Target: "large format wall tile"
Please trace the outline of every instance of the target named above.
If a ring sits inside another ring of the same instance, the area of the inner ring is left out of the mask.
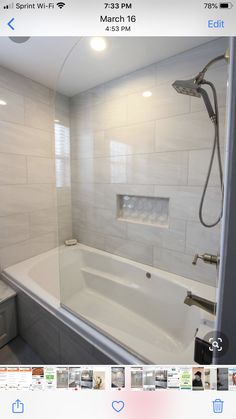
[[[215,254],[219,254],[220,240],[220,231],[219,226],[210,229],[204,227],[198,222],[188,222],[186,232],[186,250],[188,254],[197,253],[201,254],[205,252]]]
[[[11,265],[34,256],[41,253],[45,252],[57,246],[57,236],[53,233],[48,233],[48,234],[29,239],[13,245],[5,247],[0,250],[0,263],[2,268],[4,268]]]
[[[73,235],[83,243],[147,264],[210,284],[215,284],[216,275],[213,268],[200,263],[195,267],[191,264],[195,252],[217,252],[220,238],[219,229],[204,229],[199,222],[199,206],[213,142],[214,128],[207,114],[203,100],[179,94],[173,89],[172,84],[176,79],[188,79],[197,75],[204,65],[214,57],[224,53],[228,40],[219,39],[139,70],[131,73],[73,97],[71,101],[71,147],[72,215]],[[168,198],[168,221],[164,227],[152,226],[130,220],[116,220],[120,217],[117,209],[118,195],[144,197]],[[222,150],[225,146],[225,108],[227,69],[223,62],[219,62],[207,72],[207,77],[216,83],[220,106],[220,129]],[[204,217],[209,222],[213,222],[220,213],[221,200],[217,170],[215,162],[204,206]],[[152,94],[144,98],[143,93],[148,90]]]
[[[204,185],[205,181],[208,171],[210,158],[213,150],[194,150],[189,153],[189,161],[188,184],[191,185]],[[219,173],[218,162],[217,155],[215,155],[211,175],[209,181],[209,186],[219,186],[220,182]],[[224,151],[221,147],[222,161],[222,165],[224,165]]]
[[[0,184],[4,185],[17,184],[23,184],[27,182],[27,169],[26,160],[25,156],[5,154],[6,153],[0,153]]]
[[[1,105],[0,108],[0,121],[5,121],[12,122],[20,124],[24,124],[24,97],[0,86],[0,99],[5,102],[7,102],[5,106]]]
[[[124,156],[118,156],[120,157],[104,158],[98,158],[94,159],[90,158],[86,159],[72,160],[71,163],[72,178],[73,182],[88,183],[124,183],[128,182],[128,172],[129,168],[128,157]]]
[[[79,201],[82,202],[87,205],[94,206],[100,208],[104,208],[105,204],[105,198],[109,196],[106,191],[106,195],[105,196],[105,191],[106,185],[102,184],[86,183],[73,183],[72,188],[72,200],[75,206],[79,204]],[[111,185],[107,185],[108,188]]]
[[[29,220],[27,214],[18,214],[10,216],[0,217],[0,248],[10,246],[11,244],[18,243],[25,240],[29,238]]]
[[[102,114],[101,112],[103,122],[104,124],[104,128],[107,129],[114,127],[125,125],[127,122],[127,98],[125,97],[120,97],[122,98],[112,100],[110,101],[106,101],[102,107]]]
[[[55,161],[56,160],[52,159],[37,157],[28,157],[27,159],[28,179],[29,183],[55,183]]]
[[[33,237],[37,237],[37,236],[51,232],[56,232],[57,230],[57,213],[56,208],[51,208],[47,209],[39,210],[34,211],[29,214],[30,232],[30,236]]]
[[[143,97],[142,92],[138,93],[128,96],[128,123],[137,123],[141,121],[158,120],[158,119],[176,115],[188,113],[190,110],[190,97],[183,95],[177,95],[173,88],[168,84],[159,86],[152,90],[152,97]]]
[[[48,185],[20,185],[0,186],[1,205],[0,206],[0,216],[35,211],[41,209],[51,208],[51,207],[55,206],[55,189],[54,185]]]
[[[16,93],[21,95],[26,96],[37,101],[39,101],[48,105],[52,104],[52,98],[51,91],[47,87],[40,84],[26,77],[21,76],[21,75],[1,66],[0,69],[0,85]]]
[[[155,151],[161,152],[165,151],[190,150],[211,148],[212,146],[214,131],[214,127],[205,110],[203,112],[199,112],[177,116],[175,117],[158,120],[156,123],[156,142]],[[221,111],[221,135],[222,141],[224,141],[225,131],[224,121],[225,119],[225,112],[223,108]]]
[[[89,131],[98,131],[104,129],[104,120],[105,114],[102,106],[98,105],[91,106],[77,109],[71,108],[71,128],[73,136],[78,136],[83,135],[84,132]]]
[[[53,129],[53,112],[51,107],[41,102],[38,102],[26,97],[25,100],[25,123],[31,127],[40,129],[48,131],[52,131]]]
[[[105,131],[105,138],[104,153],[109,156],[126,155],[130,155],[142,153],[150,153],[154,152],[155,122],[148,122],[142,124],[132,125],[124,127],[115,128]]]
[[[152,254],[152,245],[147,245],[133,241],[128,240],[110,236],[105,236],[105,250],[109,252],[114,254],[132,259],[138,262],[146,264],[151,265],[153,261]]]
[[[56,95],[56,106],[54,106],[54,94],[50,89],[5,68],[0,67],[0,99],[6,101],[8,105],[0,106],[0,190],[1,197],[0,204],[0,264],[4,267],[48,250],[58,244],[57,238],[59,234],[59,241],[72,236],[71,220],[69,216],[71,204],[70,197],[70,169],[69,158],[70,154],[69,135],[69,99],[60,94]],[[56,158],[56,165],[57,183],[55,177],[55,154]],[[54,124],[54,118],[58,118],[59,122]],[[59,193],[56,198],[56,189]],[[58,204],[58,212],[55,205]],[[68,211],[64,209],[68,207]]]
[[[0,129],[1,135],[0,148],[0,152],[34,156],[52,157],[53,147],[52,148],[53,141],[53,137],[51,133],[38,129],[36,129],[26,126],[0,121]]]
[[[203,188],[199,186],[180,186],[176,187],[168,186],[155,186],[155,195],[162,197],[169,197],[169,216],[177,219],[199,221],[199,206],[202,194]],[[206,195],[205,202],[203,208],[203,212],[208,222],[211,222],[217,218],[220,212],[221,202],[221,194],[219,188],[213,187],[209,187]]]
[[[185,185],[187,182],[188,156],[186,152],[169,152],[165,153],[160,153],[146,154],[129,157],[127,159],[127,163],[128,183],[133,184],[150,184],[173,185]]]
[[[71,159],[76,159],[102,156],[105,154],[104,131],[97,131],[93,132],[89,131],[88,132],[84,132],[84,134],[80,136],[75,137],[71,137]]]
[[[194,255],[176,251],[168,250],[167,249],[154,247],[153,263],[155,267],[192,279],[205,283],[209,285],[216,286],[217,280],[217,272],[214,266],[204,264],[200,262],[196,265],[192,265],[192,262]]]
[[[82,243],[89,246],[104,250],[105,246],[105,239],[104,235],[90,230],[86,227],[82,225],[82,228],[80,225],[75,223],[74,227],[73,228],[73,232],[76,238]]]
[[[145,243],[150,244],[154,246],[161,247],[173,250],[185,251],[185,233],[186,235],[185,221],[172,219],[168,228],[167,227],[163,227],[149,226],[140,224],[130,223],[128,225],[128,231],[127,235],[129,240],[133,240],[141,243]]]
[[[97,208],[93,209],[89,208],[86,215],[86,219],[87,227],[92,230],[106,235],[111,235],[115,237],[126,237],[126,223],[123,222],[116,219],[116,213],[109,210]]]

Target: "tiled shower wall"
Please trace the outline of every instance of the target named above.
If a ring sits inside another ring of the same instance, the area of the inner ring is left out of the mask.
[[[57,199],[56,194],[58,190],[58,215],[64,218],[58,235],[71,234],[70,229],[68,192],[63,182],[58,186],[56,192],[55,175],[54,120],[53,92],[47,88],[29,79],[0,66],[0,99],[7,102],[7,106],[0,106],[0,264],[1,268],[5,267],[43,252],[57,245],[58,241],[57,216]],[[65,142],[65,131],[68,126],[68,99],[58,95],[57,102],[57,113],[63,121],[57,124],[57,135],[58,141]],[[57,167],[58,171],[62,166],[57,161],[65,161],[62,146],[56,156]]]
[[[71,101],[71,153],[73,233],[81,242],[131,259],[210,284],[215,284],[216,274],[214,267],[204,265],[200,260],[197,266],[191,265],[194,253],[211,252],[216,254],[219,250],[220,227],[208,229],[201,226],[198,219],[198,207],[206,173],[213,141],[213,126],[208,117],[202,100],[177,94],[171,86],[173,80],[189,78],[197,74],[210,59],[224,52],[227,45],[227,39],[221,39],[209,43],[102,85],[73,97]],[[152,226],[117,219],[117,196],[121,194],[169,198],[168,227]],[[216,83],[219,97],[222,146],[224,142],[224,133],[227,69],[225,62],[220,62],[207,72],[207,77]],[[220,211],[219,180],[216,167],[214,167],[204,211],[206,219],[211,222]],[[152,92],[152,97],[143,97],[142,93],[148,89]]]

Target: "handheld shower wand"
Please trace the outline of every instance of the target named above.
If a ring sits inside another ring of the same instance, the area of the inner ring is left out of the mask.
[[[172,85],[178,93],[185,94],[191,96],[202,98],[206,107],[209,117],[214,125],[214,139],[210,161],[208,170],[199,206],[199,218],[202,225],[209,228],[216,226],[221,220],[223,212],[223,199],[224,193],[223,174],[220,145],[219,126],[219,115],[217,93],[213,83],[204,79],[205,74],[211,65],[220,60],[224,59],[228,61],[229,59],[229,51],[226,50],[225,54],[212,59],[195,78],[188,80],[176,80]],[[207,223],[204,219],[203,214],[203,207],[212,169],[215,153],[217,154],[219,171],[221,192],[221,210],[219,215],[215,221],[211,223]],[[208,85],[212,91],[214,105],[212,105],[206,90],[202,88],[202,85]]]

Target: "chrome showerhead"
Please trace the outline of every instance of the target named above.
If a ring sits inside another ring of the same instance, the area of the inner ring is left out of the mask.
[[[227,49],[224,55],[222,55],[218,56],[210,61],[197,75],[195,78],[187,80],[176,80],[172,85],[178,93],[196,97],[203,97],[203,98],[205,102],[205,98],[208,102],[209,100],[208,98],[206,99],[206,93],[201,89],[201,85],[206,83],[204,79],[205,74],[211,65],[220,60],[224,59],[229,62],[229,52]]]
[[[204,81],[198,82],[198,75],[196,78],[187,80],[176,80],[172,85],[174,88],[178,93],[200,98],[202,97],[204,101],[208,114],[210,118],[214,123],[215,120],[215,114],[212,107],[211,103],[209,99],[208,94],[201,86],[201,84],[208,84],[208,82]]]
[[[174,88],[178,93],[201,98],[201,94],[199,90],[199,85],[196,81],[196,79],[191,79],[187,80],[176,80],[172,85]]]

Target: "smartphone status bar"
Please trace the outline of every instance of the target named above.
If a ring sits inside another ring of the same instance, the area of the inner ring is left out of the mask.
[[[25,2],[13,2],[3,1],[1,5],[1,16],[0,35],[17,36],[27,35],[32,36],[84,36],[88,35],[109,36],[226,36],[234,36],[236,31],[235,27],[236,9],[234,2],[208,2],[191,0],[187,2],[183,0],[178,1],[172,0],[165,2],[158,0],[133,0],[112,2],[108,0],[89,0],[85,2],[81,0],[65,0],[60,2],[41,2],[37,1]]]

